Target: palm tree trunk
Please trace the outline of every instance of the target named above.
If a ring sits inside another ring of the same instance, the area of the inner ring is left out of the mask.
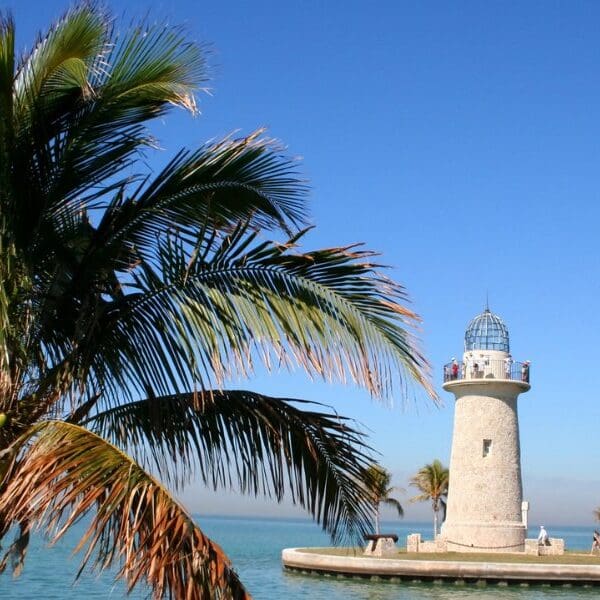
[[[378,536],[380,533],[380,521],[379,506],[378,504],[374,506],[375,510],[375,532]]]
[[[434,542],[438,532],[438,518],[440,505],[438,496],[434,496],[432,499],[432,507],[434,515],[433,530],[434,528]]]

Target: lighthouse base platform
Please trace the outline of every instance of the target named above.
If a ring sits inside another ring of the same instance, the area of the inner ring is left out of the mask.
[[[465,555],[450,553],[442,559],[435,555],[416,557],[412,554],[400,553],[395,557],[376,558],[362,556],[362,549],[316,548],[290,548],[282,550],[282,562],[286,571],[333,577],[387,580],[394,583],[409,582],[430,582],[460,584],[499,585],[540,585],[577,586],[600,586],[600,557],[581,554],[566,555],[559,557],[524,557],[515,563],[515,554],[508,555],[507,562],[502,562],[502,555],[495,555],[493,563],[487,556]],[[571,558],[574,564],[568,563]],[[528,559],[532,562],[521,562]]]

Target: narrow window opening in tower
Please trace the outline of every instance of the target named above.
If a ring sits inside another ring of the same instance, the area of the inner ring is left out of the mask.
[[[490,439],[484,439],[483,442],[483,450],[482,454],[484,458],[490,455],[491,451],[492,444],[492,440]]]

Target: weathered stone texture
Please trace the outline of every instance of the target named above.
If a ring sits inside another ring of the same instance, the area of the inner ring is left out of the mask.
[[[537,539],[525,539],[525,554],[529,555],[538,556],[559,555],[563,555],[565,547],[564,539],[556,538],[549,538],[549,545],[540,545]]]
[[[397,548],[394,539],[390,537],[383,537],[375,541],[369,541],[364,551],[364,556],[389,556],[397,553]]]
[[[447,540],[448,550],[455,551],[506,552],[523,551],[526,529],[522,521],[522,491],[517,400],[518,394],[529,389],[529,385],[518,381],[489,378],[477,380],[472,379],[447,382],[443,388],[454,393],[456,398],[452,450],[450,464],[450,481],[446,522],[442,528],[442,536]],[[493,363],[501,364],[507,353],[487,350]]]

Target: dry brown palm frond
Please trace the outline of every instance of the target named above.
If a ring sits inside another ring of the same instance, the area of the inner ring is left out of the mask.
[[[221,548],[204,535],[186,512],[161,485],[144,471],[130,458],[101,438],[81,427],[63,422],[50,421],[34,426],[29,435],[29,443],[11,474],[0,497],[0,513],[10,522],[29,522],[43,526],[54,541],[61,537],[69,526],[86,514],[93,514],[90,526],[75,551],[86,549],[79,574],[88,563],[100,569],[116,564],[119,568],[117,577],[125,580],[129,590],[143,580],[152,588],[154,598],[173,598],[191,600],[209,598],[249,598]]]

